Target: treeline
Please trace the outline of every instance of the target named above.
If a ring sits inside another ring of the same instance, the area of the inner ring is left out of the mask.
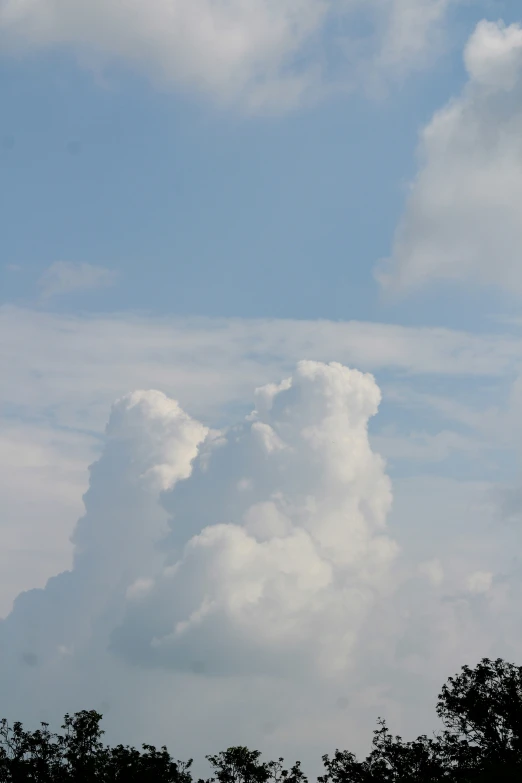
[[[316,783],[440,783],[447,781],[470,783],[522,783],[522,668],[501,660],[483,659],[474,670],[465,665],[457,676],[449,678],[438,697],[436,710],[443,728],[431,737],[424,735],[409,743],[391,734],[385,722],[379,719],[370,754],[360,762],[351,751],[336,750],[332,757],[323,756],[324,773]],[[101,715],[95,711],[83,711],[72,716],[66,715],[61,733],[52,733],[44,722],[36,731],[26,731],[21,723],[0,722],[0,783],[195,783],[191,771],[192,760],[185,762],[175,761],[166,748],[143,745],[141,750],[121,745],[111,747],[102,742]],[[283,760],[262,762],[260,752],[237,746],[214,756],[206,756],[212,771],[210,779],[196,783],[308,783],[299,761],[287,769]]]

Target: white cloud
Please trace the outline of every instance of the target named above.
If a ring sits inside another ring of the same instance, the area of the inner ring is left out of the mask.
[[[387,370],[409,375],[427,375],[504,377],[520,360],[522,341],[519,337],[474,334],[437,328],[411,328],[381,323],[237,319],[153,319],[129,315],[83,318],[8,307],[0,307],[0,404],[16,411],[21,416],[47,415],[51,408],[57,424],[101,432],[108,406],[130,388],[141,388],[145,377],[150,385],[175,395],[194,415],[205,420],[221,421],[224,410],[243,404],[251,389],[285,373],[303,356],[325,362],[335,360],[373,372]]]
[[[386,15],[385,4],[381,4],[381,9],[384,13],[388,27],[387,33],[383,37],[383,46],[378,56],[380,67],[394,67],[404,71],[411,67],[412,63],[421,61],[443,46],[441,39],[441,23],[444,19],[452,0],[432,0],[428,2],[419,2],[419,0],[399,0],[388,4],[388,15]]]
[[[476,594],[481,594],[489,592],[493,583],[493,576],[492,572],[478,571],[469,575],[466,581],[466,586],[469,592]]]
[[[522,294],[522,269],[520,251],[522,244],[522,29],[516,23],[509,26],[483,21],[476,28],[467,45],[464,57],[469,80],[460,95],[434,116],[421,135],[419,172],[411,186],[405,213],[397,229],[392,257],[378,274],[380,281],[392,290],[407,290],[437,279],[469,281],[485,285],[492,284],[517,294]]]
[[[54,262],[43,274],[39,280],[39,286],[42,298],[47,299],[58,296],[81,291],[88,291],[107,287],[114,284],[116,277],[114,272],[106,268],[86,263]]]
[[[251,109],[291,107],[322,90],[352,82],[364,61],[363,73],[375,63],[389,75],[390,69],[397,67],[402,71],[423,62],[436,32],[442,26],[450,0],[340,0],[223,0],[219,4],[208,0],[128,0],[32,0],[7,0],[0,9],[0,32],[5,48],[26,49],[57,47],[71,48],[89,63],[124,61],[144,69],[160,80],[185,88],[195,89],[226,101],[240,101]],[[337,53],[342,64],[336,73],[329,73],[325,47]],[[361,29],[361,19],[370,22],[374,32],[363,40],[351,30]]]
[[[199,656],[207,673],[247,671],[262,673],[289,668],[293,672],[311,660],[329,675],[348,668],[360,626],[385,583],[387,568],[398,550],[384,529],[391,500],[390,484],[381,459],[370,450],[367,433],[368,418],[376,413],[380,395],[372,377],[336,364],[301,362],[289,382],[257,392],[258,407],[249,421],[220,438],[211,437],[190,480],[163,503],[173,511],[169,565],[138,603],[131,601],[125,621],[116,632],[114,646],[123,655],[142,664],[188,669]],[[250,475],[253,484],[248,492],[237,490],[238,478]]]
[[[521,78],[520,73],[522,66],[522,30],[519,25],[513,24],[507,27],[500,23],[494,23],[482,21],[477,27],[467,46],[465,53],[465,62],[470,79],[475,83],[495,91],[510,91],[515,89]]]
[[[0,481],[2,546],[0,550],[0,618],[9,612],[14,597],[27,587],[42,587],[49,576],[71,566],[72,548],[69,541],[72,520],[77,519],[82,509],[82,496],[87,487],[88,479],[86,466],[97,455],[99,445],[96,439],[81,433],[70,433],[40,422],[21,422],[6,417],[1,419],[0,450]]]
[[[90,487],[85,497],[86,512],[73,533],[75,549],[73,569],[50,580],[45,590],[20,595],[10,616],[0,624],[4,666],[2,675],[3,709],[33,721],[45,707],[56,717],[64,710],[108,700],[134,742],[140,722],[128,719],[137,711],[128,708],[130,694],[141,703],[150,737],[151,727],[148,700],[152,699],[154,742],[168,712],[173,726],[172,687],[182,711],[175,722],[184,741],[195,716],[200,727],[205,723],[211,749],[222,726],[213,706],[230,713],[230,725],[240,732],[253,720],[262,723],[276,716],[289,740],[302,693],[276,681],[301,639],[303,665],[313,673],[335,664],[344,670],[367,612],[386,586],[386,574],[397,548],[386,535],[385,522],[392,494],[381,459],[370,450],[366,432],[367,418],[375,413],[381,396],[372,377],[340,366],[306,362],[299,365],[291,382],[257,392],[257,412],[247,421],[220,436],[186,416],[175,402],[156,391],[128,394],[113,406],[102,457],[91,469]],[[111,642],[128,658],[145,653],[142,665],[129,670],[108,648]],[[250,691],[258,708],[239,716],[237,698]],[[227,670],[232,679],[210,681],[200,690],[201,674]],[[153,655],[158,652],[169,672],[159,680]],[[240,670],[258,670],[261,680],[244,681]],[[186,645],[169,644],[169,636],[177,627]],[[183,481],[198,450],[192,477]],[[124,643],[125,634],[136,639],[129,647]],[[206,637],[205,648],[198,643],[198,632]],[[180,680],[175,669],[187,670]]]
[[[434,585],[440,585],[444,579],[444,572],[440,562],[437,558],[432,560],[423,562],[419,566],[419,573],[423,575]]]
[[[502,569],[502,541],[490,525],[479,484],[464,486],[455,481],[397,484],[397,508],[390,514],[391,491],[382,460],[370,449],[366,424],[379,405],[380,393],[372,377],[339,364],[300,363],[289,381],[257,391],[255,413],[222,433],[206,429],[160,392],[137,392],[124,396],[113,406],[101,458],[92,466],[84,514],[75,529],[73,569],[50,580],[45,589],[20,595],[10,616],[0,624],[3,664],[0,676],[4,714],[24,720],[57,719],[67,710],[95,707],[106,714],[110,741],[165,742],[181,757],[216,750],[237,742],[302,759],[308,769],[318,769],[320,754],[347,745],[358,751],[366,747],[377,714],[386,715],[395,730],[409,734],[433,728],[432,700],[447,674],[487,653],[513,656],[519,648],[519,577],[493,578],[489,591],[462,596],[462,585],[471,574],[477,586]]]
[[[6,307],[0,309],[0,422],[5,434],[17,427],[21,437],[17,449],[27,466],[11,461],[12,446],[3,441],[2,528],[17,531],[15,554],[5,550],[0,615],[5,612],[20,589],[41,586],[46,576],[69,567],[71,554],[67,539],[78,512],[87,466],[99,452],[107,411],[113,400],[145,382],[178,398],[181,405],[206,423],[228,424],[247,412],[252,389],[288,374],[302,355],[321,361],[339,361],[382,375],[401,378],[402,397],[398,399],[389,380],[386,385],[386,411],[373,428],[371,445],[397,465],[397,460],[413,460],[418,469],[431,460],[437,473],[445,470],[444,460],[453,454],[472,455],[478,470],[483,463],[482,447],[503,438],[506,444],[517,445],[519,407],[515,405],[506,418],[500,409],[491,412],[479,406],[461,408],[454,400],[421,397],[414,392],[422,378],[430,390],[437,375],[445,377],[444,388],[454,389],[460,377],[480,398],[480,389],[495,383],[500,400],[513,368],[519,361],[522,345],[520,339],[501,335],[475,335],[450,330],[409,328],[384,324],[224,319],[152,319],[128,315],[84,318]],[[45,443],[44,466],[37,471],[30,467],[34,451]],[[390,407],[408,412],[406,421],[390,427]],[[248,493],[253,477],[238,474],[238,490]],[[46,556],[38,558],[33,544],[45,537]],[[466,437],[447,428],[454,421],[468,429]],[[42,533],[48,520],[54,522],[53,534]],[[466,403],[472,406],[474,398],[466,395]],[[74,443],[74,459],[68,456]],[[19,491],[20,481],[28,490]]]
[[[4,530],[8,530],[10,544],[3,552],[2,608],[5,612],[20,589],[42,586],[46,577],[70,567],[71,549],[67,539],[78,511],[87,465],[99,451],[103,415],[109,400],[147,379],[180,397],[187,409],[210,422],[233,421],[247,412],[248,389],[285,375],[299,353],[328,360],[336,356],[371,369],[399,372],[403,389],[416,389],[421,379],[430,389],[440,372],[447,375],[442,387],[453,390],[460,374],[464,387],[477,393],[494,382],[498,401],[521,350],[517,339],[434,330],[405,329],[376,324],[144,319],[128,316],[82,319],[4,308],[1,335],[11,335],[0,351],[5,363],[1,390],[2,424],[23,427],[18,464],[11,465],[11,446],[4,446],[1,486]],[[492,542],[490,529],[476,526],[484,512],[478,500],[487,494],[486,511],[490,522],[498,517],[490,487],[456,482],[455,486],[439,485],[435,476],[417,477],[406,485],[397,484],[391,518],[393,535],[407,551],[400,561],[417,574],[415,563],[438,559],[446,576],[432,598],[449,591],[461,596],[466,573],[502,570],[501,538]],[[479,410],[456,411],[458,426],[464,413],[470,437],[454,437],[445,425],[442,434],[410,439],[411,420],[420,407],[412,393],[401,402],[408,418],[404,422],[399,408],[398,428],[382,427],[382,413],[373,428],[371,446],[390,458],[415,460],[415,472],[445,473],[444,459],[454,450],[473,455],[473,467],[481,477],[490,467],[471,450],[473,432],[492,444],[509,429],[498,408],[494,417]],[[260,500],[242,521],[252,535],[288,529],[288,515],[272,500]],[[434,679],[425,698],[431,698],[450,667],[459,666],[467,653],[456,636],[453,658],[432,658]],[[19,462],[31,459],[33,444],[43,437],[58,445],[64,438],[69,446],[46,448],[44,476]],[[242,467],[229,480],[235,494],[252,497],[256,477]],[[147,575],[139,572],[128,586],[136,601],[147,600]],[[426,422],[434,434],[433,413],[446,417],[449,411],[431,405],[421,409],[420,432]],[[271,396],[279,387],[273,385],[256,399],[258,410],[269,411]],[[457,565],[448,566],[448,549],[459,552]],[[363,643],[382,652],[382,638]],[[404,610],[392,602],[387,619]],[[420,460],[440,459],[441,464],[430,467]],[[169,459],[158,453],[157,464],[169,465]],[[516,429],[512,425],[510,443],[516,447]],[[204,516],[204,507],[198,506],[191,515]],[[84,707],[86,698],[79,693],[77,704]],[[368,712],[368,733],[375,714]],[[469,649],[480,649],[476,636]],[[67,458],[74,443],[75,461]],[[95,430],[95,437],[84,434],[83,429]],[[160,513],[161,526],[169,518]],[[168,477],[168,466],[158,475]],[[270,714],[268,705],[258,713]],[[354,731],[363,732],[356,720]],[[411,541],[422,542],[411,550]],[[134,731],[135,724],[121,723]],[[325,711],[325,725],[332,725]],[[469,527],[460,529],[462,519]],[[231,521],[224,513],[221,521]]]
[[[91,466],[89,491],[84,495],[85,513],[76,526],[71,539],[74,546],[72,571],[66,571],[48,583],[45,595],[55,595],[63,611],[64,624],[57,633],[52,598],[49,607],[49,632],[42,635],[32,653],[42,662],[46,655],[52,656],[61,647],[78,650],[90,640],[92,631],[91,622],[100,620],[99,615],[111,611],[125,592],[147,568],[153,568],[160,556],[154,547],[167,530],[167,515],[158,502],[158,494],[188,476],[199,445],[207,435],[207,429],[184,413],[175,402],[159,392],[141,392],[137,391],[115,402],[106,432],[104,450],[100,459]],[[31,604],[31,594],[25,594],[21,601]]]
[[[118,401],[113,407],[108,433],[109,442],[123,443],[127,448],[132,449],[133,459],[132,469],[140,481],[148,482],[162,491],[169,489],[179,480],[188,478],[191,472],[191,464],[197,453],[197,447],[206,438],[208,431],[203,425],[191,419],[180,407],[177,402],[169,399],[164,393],[156,391],[136,391]],[[146,438],[143,432],[146,421]]]

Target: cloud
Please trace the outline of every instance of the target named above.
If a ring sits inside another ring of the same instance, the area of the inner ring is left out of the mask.
[[[467,588],[471,593],[478,594],[488,593],[491,588],[493,581],[493,574],[490,572],[477,571],[469,575],[466,581]]]
[[[20,589],[41,586],[47,577],[70,566],[71,550],[67,540],[80,507],[87,467],[100,452],[107,411],[113,400],[146,383],[176,397],[183,408],[208,425],[229,425],[248,412],[252,389],[288,375],[301,356],[324,362],[336,360],[376,374],[385,391],[385,404],[379,417],[372,420],[371,443],[390,460],[390,470],[424,471],[431,461],[431,471],[439,475],[455,467],[446,463],[454,454],[473,455],[473,469],[483,476],[485,444],[517,446],[519,404],[504,412],[497,402],[504,398],[522,349],[519,336],[481,334],[360,322],[335,323],[324,321],[146,318],[129,314],[80,317],[3,306],[0,310],[0,424],[10,443],[3,441],[1,486],[4,530],[17,531],[12,550],[5,551],[0,615],[6,612]],[[485,407],[483,393],[494,389],[496,408]],[[37,558],[45,529],[45,557]],[[42,465],[33,465],[34,454],[41,454]],[[11,457],[15,436],[17,463]],[[443,389],[446,397],[437,397],[434,391]]]
[[[220,422],[225,412],[229,416],[249,398],[250,390],[286,373],[303,355],[324,362],[335,360],[373,372],[389,371],[406,376],[504,377],[518,364],[522,345],[520,336],[477,334],[447,329],[407,327],[380,323],[276,320],[267,319],[147,318],[127,314],[98,317],[76,317],[5,306],[0,308],[0,404],[22,416],[47,416],[52,409],[54,421],[62,426],[102,432],[107,410],[113,400],[132,388],[140,388],[145,377],[150,385],[173,394],[200,419]]]
[[[189,702],[199,716],[212,713],[212,692],[219,693],[220,712],[231,698],[236,727],[237,694],[248,688],[263,707],[258,720],[266,722],[271,715],[265,699],[278,703],[282,690],[272,680],[290,667],[294,681],[300,670],[318,673],[345,669],[368,611],[385,588],[388,569],[398,550],[384,527],[392,496],[382,460],[370,450],[366,429],[368,418],[376,413],[381,395],[372,377],[339,365],[301,362],[290,380],[257,389],[255,411],[242,423],[223,432],[209,430],[182,411],[177,403],[159,392],[136,392],[124,396],[113,406],[100,459],[90,469],[90,488],[84,497],[85,511],[73,534],[74,554],[72,569],[50,579],[45,589],[20,594],[9,617],[0,623],[4,668],[0,676],[5,710],[15,709],[18,716],[37,716],[44,707],[55,712],[106,698],[120,715],[137,714],[124,706],[129,693],[139,696],[148,723],[151,716],[144,704],[154,694],[155,732],[165,720],[159,704],[179,674],[175,690],[186,720]],[[294,720],[287,707],[302,698],[294,691],[294,699],[277,709],[278,721]],[[200,679],[216,677],[194,701]],[[167,670],[158,695],[157,668]],[[181,643],[168,635],[182,629]],[[128,669],[121,657],[135,664]]]
[[[0,496],[2,500],[1,526],[2,546],[0,553],[0,618],[10,611],[13,598],[24,589],[44,586],[49,576],[71,566],[72,550],[69,540],[73,519],[77,519],[82,510],[82,496],[88,485],[86,465],[98,455],[99,444],[96,439],[88,435],[52,427],[49,423],[22,422],[4,415],[1,420],[0,449]]]
[[[58,647],[73,650],[88,640],[91,632],[90,622],[97,619],[97,613],[107,611],[139,574],[158,559],[155,545],[166,531],[167,515],[158,502],[159,493],[190,475],[192,461],[207,433],[206,428],[186,415],[175,402],[159,392],[143,392],[137,391],[115,402],[106,432],[105,447],[100,459],[90,467],[90,487],[84,498],[86,513],[79,521],[72,535],[74,550],[72,570],[51,579],[44,591],[33,591],[21,596],[22,614],[35,606],[43,623],[46,612],[49,624],[46,629],[40,622],[41,635],[35,630],[31,651],[41,663],[56,654]],[[58,616],[54,614],[59,605],[65,623],[57,626]],[[42,598],[46,608],[37,607]]]
[[[499,517],[503,522],[519,525],[522,518],[522,487],[519,483],[504,487],[496,487],[493,493],[493,501],[498,509]]]
[[[114,272],[106,268],[86,263],[54,262],[44,273],[38,281],[42,299],[48,299],[62,295],[108,287],[114,284],[116,277]]]
[[[442,583],[444,579],[444,572],[438,559],[434,559],[432,560],[423,562],[419,566],[419,573],[424,575],[433,584],[438,585]]]
[[[163,503],[172,510],[169,564],[152,584],[141,578],[132,591],[124,624],[115,632],[113,648],[140,664],[189,669],[197,657],[207,673],[294,671],[312,659],[327,674],[348,667],[357,631],[378,594],[389,565],[398,549],[386,534],[385,525],[392,495],[382,460],[370,450],[367,432],[368,417],[376,413],[380,395],[372,377],[338,365],[302,361],[289,381],[257,390],[257,408],[246,423],[210,440],[195,465],[193,476]]]
[[[406,209],[396,232],[392,256],[377,273],[379,281],[390,290],[405,291],[427,284],[431,280],[467,281],[483,285],[492,285],[519,295],[522,291],[522,270],[519,251],[522,244],[522,30],[520,26],[482,21],[477,26],[466,47],[464,57],[468,80],[461,94],[435,114],[420,136],[419,171],[411,186]]]
[[[484,654],[514,656],[520,645],[518,625],[520,574],[506,565],[506,551],[516,551],[518,530],[511,530],[509,545],[491,527],[484,486],[447,481],[396,482],[394,510],[384,462],[371,448],[366,427],[380,405],[380,391],[372,376],[336,363],[299,362],[287,380],[258,387],[252,412],[231,426],[214,431],[183,411],[179,404],[159,391],[139,391],[124,395],[113,405],[100,458],[92,465],[84,512],[74,531],[72,568],[50,579],[45,588],[20,594],[10,615],[0,625],[3,664],[0,679],[4,714],[24,720],[59,719],[65,711],[93,707],[105,712],[109,741],[166,742],[181,758],[238,742],[302,759],[308,769],[317,770],[320,755],[338,746],[364,750],[377,714],[384,714],[398,731],[409,734],[433,728],[432,699],[447,675]]]
[[[224,0],[218,3],[207,0],[130,0],[126,2],[93,0],[38,0],[28,3],[23,0],[7,0],[0,9],[0,34],[5,48],[28,50],[60,47],[74,50],[84,61],[91,63],[126,62],[142,69],[161,81],[207,94],[225,102],[238,101],[251,110],[292,107],[332,87],[349,84],[374,65],[387,72],[396,67],[403,71],[423,61],[437,31],[443,23],[450,0],[340,0]],[[362,38],[355,31],[363,29],[367,22],[373,33]],[[326,54],[326,48],[335,53],[333,57]],[[334,60],[339,65],[331,72]]]
[[[443,29],[441,23],[446,17],[448,10],[452,4],[449,0],[432,0],[428,2],[419,2],[419,0],[398,0],[393,3],[388,3],[388,9],[382,3],[379,8],[384,14],[388,28],[386,33],[383,37],[383,46],[378,55],[379,66],[385,68],[397,68],[402,72],[406,71],[411,67],[412,63],[421,62],[445,45],[441,40]]]

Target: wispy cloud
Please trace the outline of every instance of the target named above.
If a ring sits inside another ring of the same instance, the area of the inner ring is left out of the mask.
[[[149,318],[128,314],[94,317],[77,317],[6,306],[0,308],[0,403],[41,414],[51,406],[64,424],[102,430],[106,411],[114,398],[148,380],[149,384],[172,393],[196,416],[221,418],[224,406],[240,404],[251,389],[290,369],[301,357],[323,361],[337,360],[370,372],[395,372],[402,376],[426,376],[503,378],[519,365],[522,341],[519,336],[481,335],[447,329],[405,327],[378,323],[255,319]]]
[[[437,32],[443,28],[447,9],[455,0],[300,0],[222,0],[218,3],[208,0],[149,0],[145,3],[140,0],[78,0],[74,3],[59,3],[54,0],[36,0],[29,4],[21,0],[11,0],[0,8],[0,33],[6,48],[39,49],[67,46],[103,61],[120,60],[149,72],[154,78],[175,86],[192,89],[225,103],[238,103],[250,110],[289,109],[336,86],[347,87],[367,80],[369,71],[378,71],[387,78],[394,70],[402,73],[418,66],[437,45]],[[333,74],[325,56],[325,38],[329,47],[337,52],[338,70]],[[370,32],[361,36],[361,27]]]
[[[40,278],[38,282],[41,298],[45,300],[63,295],[109,287],[115,283],[117,273],[104,267],[94,265],[87,263],[72,263],[59,261],[52,264]]]

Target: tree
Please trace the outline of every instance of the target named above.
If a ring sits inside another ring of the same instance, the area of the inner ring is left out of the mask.
[[[259,750],[251,751],[243,746],[234,746],[216,755],[206,757],[213,769],[214,774],[207,783],[217,782],[223,783],[307,783],[307,779],[300,767],[300,762],[296,762],[290,770],[283,769],[284,758],[280,758],[276,761],[263,762],[259,761],[261,754]]]
[[[43,783],[62,780],[62,759],[61,750],[53,735],[49,732],[47,724],[42,723],[42,728],[31,733],[24,731],[22,724],[17,721],[11,729],[4,718],[0,724],[0,783],[30,781],[37,781]]]
[[[332,758],[322,757],[326,772],[317,783],[442,783],[446,781],[460,781],[464,783],[512,783],[522,781],[522,668],[498,659],[494,662],[484,658],[474,670],[464,665],[460,674],[449,678],[438,697],[437,712],[445,728],[431,739],[424,735],[411,742],[404,742],[401,737],[392,737],[384,721],[379,718],[379,727],[374,733],[372,750],[365,760],[360,761],[350,752],[337,750]]]
[[[400,736],[393,737],[384,720],[379,719],[374,735],[371,752],[364,761],[359,762],[352,752],[336,750],[332,760],[326,754],[322,759],[326,770],[326,775],[318,778],[318,783],[416,783],[420,781],[427,783],[437,783],[451,779],[451,766],[448,761],[445,745],[438,740],[422,735],[412,742],[404,742]]]
[[[104,775],[99,778],[104,783],[192,783],[192,777],[190,771],[192,760],[186,762],[174,761],[164,745],[159,751],[155,746],[143,744],[143,753],[131,747],[121,745],[108,750],[108,755],[104,770]]]
[[[438,697],[437,712],[445,727],[444,738],[461,768],[466,768],[470,780],[522,780],[522,668],[501,659],[492,660],[485,658],[473,669],[463,665],[460,674],[449,678]]]
[[[33,732],[25,731],[19,721],[10,728],[5,719],[0,724],[0,783],[191,783],[190,767],[193,761],[175,763],[164,746],[159,751],[153,745],[142,745],[143,752],[132,747],[120,745],[113,748],[103,745],[101,740],[103,733],[100,727],[102,716],[95,711],[82,711],[72,716],[66,715],[62,727],[64,734],[54,734],[49,731],[48,724],[42,723],[41,728]]]

